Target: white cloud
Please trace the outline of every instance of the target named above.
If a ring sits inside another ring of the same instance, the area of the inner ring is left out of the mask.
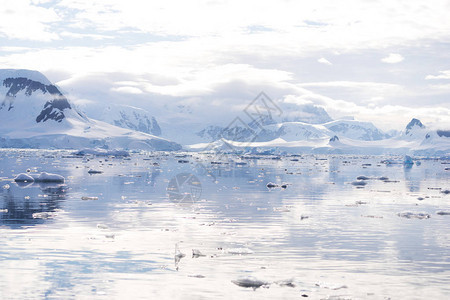
[[[404,58],[403,56],[399,54],[392,53],[385,57],[380,60],[385,63],[393,64],[401,62],[405,59]]]
[[[128,94],[143,94],[143,91],[140,89],[135,87],[127,86],[121,86],[123,87],[111,88],[111,91],[116,92]]]
[[[419,1],[393,1],[383,0],[369,1],[347,0],[345,6],[333,0],[313,1],[220,1],[198,0],[190,1],[92,0],[61,0],[51,6],[47,0],[5,0],[0,11],[0,38],[4,45],[0,49],[0,65],[5,68],[23,68],[39,70],[58,79],[72,78],[62,83],[65,89],[78,95],[78,99],[108,99],[115,96],[120,102],[130,93],[137,99],[152,99],[184,103],[186,98],[197,99],[199,107],[220,103],[233,103],[233,109],[263,90],[272,97],[281,99],[292,94],[298,103],[314,103],[323,105],[335,116],[352,115],[385,123],[395,122],[396,114],[404,113],[408,117],[422,114],[421,106],[431,107],[431,100],[420,102],[427,95],[449,95],[446,86],[417,87],[416,83],[400,82],[405,76],[389,76],[376,57],[392,53],[381,60],[386,63],[397,63],[404,60],[397,50],[407,54],[409,48],[448,42],[450,38],[450,19],[448,15],[448,1],[435,1],[429,4]],[[427,79],[450,79],[450,70],[432,76],[433,69],[412,69],[412,56],[401,65]],[[427,53],[441,53],[432,57],[442,67],[450,58],[439,48],[428,48],[422,56],[426,58]],[[333,66],[324,73],[317,68],[302,72],[307,66],[319,64],[332,65],[325,57],[332,58]],[[440,102],[429,115],[443,120],[447,111],[437,110],[446,102]],[[414,98],[418,91],[424,95],[422,99]],[[34,41],[51,41],[44,45]],[[347,76],[349,69],[358,70]]]
[[[325,58],[323,57],[319,59],[318,60],[319,63],[328,65],[332,65],[332,63],[328,60]]]
[[[11,39],[29,40],[38,41],[50,41],[60,38],[51,28],[50,23],[60,21],[59,17],[55,12],[53,8],[47,8],[31,5],[30,0],[4,0],[1,5],[0,16],[0,37],[4,36]]]
[[[428,75],[424,78],[427,80],[440,79],[450,79],[450,70],[439,71],[440,74],[438,75]]]

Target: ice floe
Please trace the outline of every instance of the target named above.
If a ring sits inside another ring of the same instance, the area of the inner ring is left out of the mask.
[[[396,214],[400,217],[402,217],[410,219],[414,218],[419,219],[429,219],[431,216],[429,214],[422,212],[403,212]]]
[[[249,276],[245,277],[241,277],[235,280],[232,280],[231,282],[239,286],[247,288],[251,288],[255,289],[259,288],[263,286],[270,285],[270,283],[266,281],[258,279],[252,276]]]

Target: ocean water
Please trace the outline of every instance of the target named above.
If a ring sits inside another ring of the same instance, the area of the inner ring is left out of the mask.
[[[21,150],[1,150],[0,155],[0,298],[9,299],[282,299],[447,299],[450,294],[450,216],[444,213],[450,211],[450,160],[420,159],[419,164],[409,165],[381,163],[386,159],[401,161],[402,157],[362,156],[314,156],[250,157],[243,159],[233,155],[218,157],[211,154],[156,153],[137,153],[128,158],[114,157],[76,157],[65,151]],[[65,184],[17,184],[11,179],[28,170],[30,174],[43,172],[56,173],[65,177]],[[368,180],[357,180],[357,176],[366,176]],[[97,170],[103,173],[90,174],[89,170]],[[277,186],[269,189],[267,183],[272,183]]]

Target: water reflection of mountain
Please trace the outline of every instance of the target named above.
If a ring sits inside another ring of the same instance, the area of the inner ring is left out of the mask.
[[[25,184],[11,184],[10,189],[3,191],[0,195],[1,202],[0,225],[6,225],[12,228],[19,228],[23,226],[31,226],[44,223],[47,219],[39,218],[34,218],[32,214],[43,213],[52,213],[61,208],[61,202],[65,200],[65,198],[67,187],[63,185],[45,184]]]

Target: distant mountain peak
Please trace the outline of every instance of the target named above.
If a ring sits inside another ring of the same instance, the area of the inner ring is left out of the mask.
[[[421,121],[415,118],[414,118],[407,124],[406,129],[406,134],[409,134],[414,127],[417,126],[420,128],[425,128]]]

